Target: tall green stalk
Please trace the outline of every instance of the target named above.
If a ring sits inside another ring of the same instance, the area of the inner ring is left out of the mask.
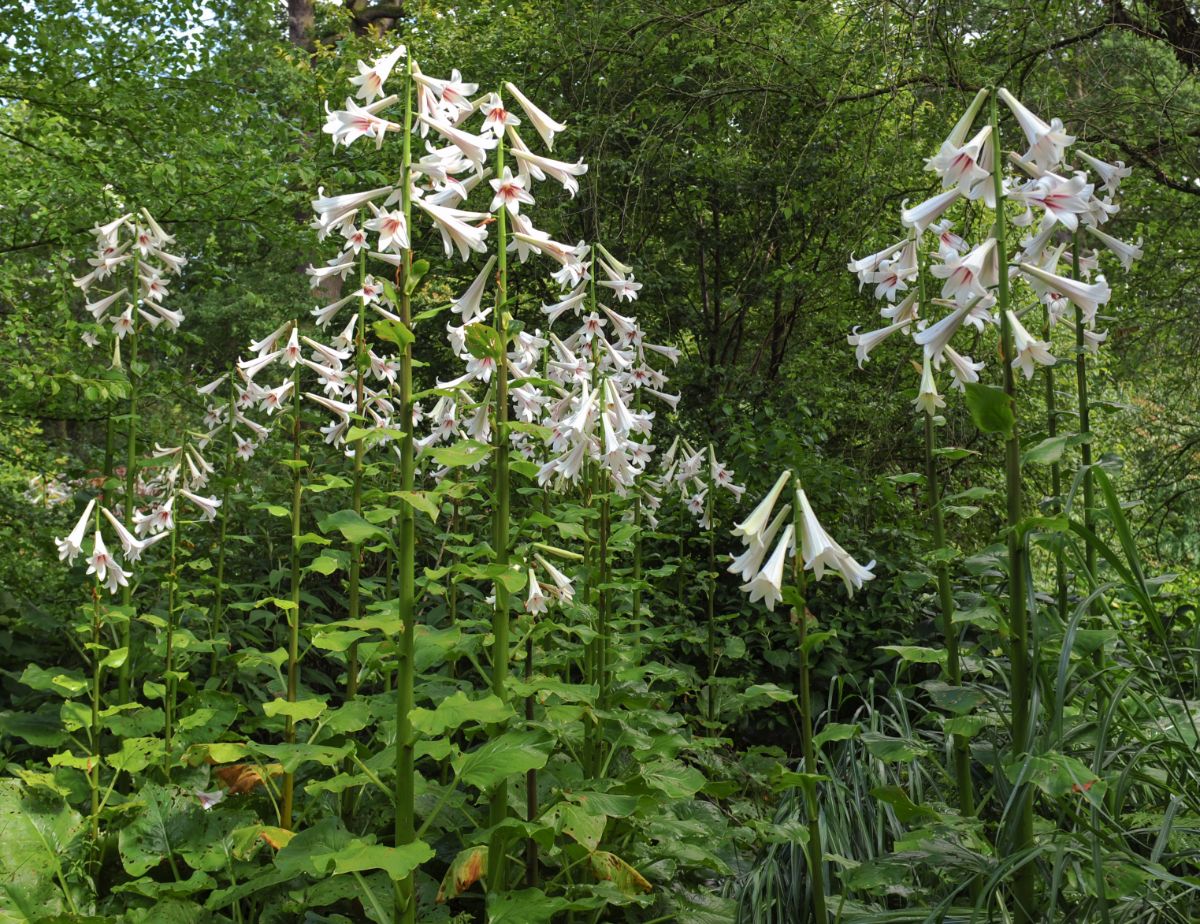
[[[92,584],[92,600],[93,604],[91,640],[92,644],[91,657],[92,676],[91,691],[91,719],[89,733],[89,767],[87,775],[90,793],[90,822],[92,859],[95,871],[99,870],[102,847],[100,837],[100,772],[102,764],[101,734],[102,664],[101,646],[102,630],[101,591],[100,578],[96,577]],[[98,530],[100,511],[96,509],[96,526]]]
[[[301,609],[300,598],[301,580],[299,538],[301,534],[302,499],[303,488],[302,479],[303,460],[302,445],[301,387],[300,382],[302,365],[297,364],[293,371],[292,474],[291,530],[290,553],[290,606],[287,611],[289,630],[287,687],[287,703],[297,702],[299,679],[299,642],[301,623]],[[295,778],[294,772],[287,772],[284,777],[280,827],[291,831],[293,820]],[[295,719],[289,714],[285,719],[285,740],[288,745],[296,742]]]
[[[361,431],[365,425],[365,376],[369,360],[365,336],[366,304],[360,306],[356,328],[355,351],[355,392],[356,420],[354,426]],[[348,619],[357,620],[360,615],[360,581],[363,558],[363,542],[352,542],[350,549],[350,568],[348,582]],[[352,486],[352,510],[361,517],[364,445],[361,437],[353,442]],[[359,670],[358,643],[355,639],[348,650],[346,695],[348,700],[355,698],[359,685]],[[364,249],[359,256],[359,284],[361,289],[365,282],[365,269],[366,253]]]
[[[493,319],[496,336],[494,456],[494,486],[492,526],[495,562],[499,569],[507,570],[509,561],[510,525],[510,488],[508,410],[508,375],[507,364],[509,307],[507,303],[507,207],[502,203],[496,214],[497,242],[496,306]],[[506,703],[509,660],[510,603],[508,591],[502,580],[494,582],[495,604],[493,614],[492,693]],[[505,837],[499,832],[493,836],[489,849],[489,888],[504,889],[506,864]],[[502,780],[489,792],[489,824],[494,827],[502,823],[508,816],[508,780]],[[495,158],[495,175],[502,178],[505,167],[505,138],[502,130],[498,136]]]
[[[396,846],[401,847],[415,841],[415,743],[411,721],[414,693],[415,610],[414,603],[415,567],[415,533],[414,512],[409,504],[401,504],[396,538],[397,558],[397,610],[402,626],[399,640],[396,695],[396,763],[394,809]],[[411,178],[412,96],[413,83],[411,58],[406,58],[404,70],[404,115],[400,179],[401,203],[411,247],[403,249],[397,273],[399,312],[402,323],[411,331],[412,320],[409,287],[412,264]],[[411,491],[414,487],[414,443],[412,431],[413,384],[412,339],[406,338],[401,350],[399,381],[400,418],[404,434],[400,440],[400,490]],[[395,893],[394,918],[396,924],[416,924],[415,877],[411,873],[398,883]]]
[[[1083,504],[1084,508],[1083,515],[1084,523],[1090,534],[1094,534],[1094,510],[1095,506],[1094,485],[1091,469],[1092,459],[1090,412],[1087,378],[1087,354],[1083,310],[1075,306],[1075,361],[1079,422],[1079,431],[1084,440],[1081,446]],[[1080,236],[1077,228],[1072,239],[1072,279],[1080,279]],[[1097,546],[1089,537],[1085,546],[1086,563],[1089,574],[1094,580],[1097,566]]]
[[[163,681],[164,691],[164,770],[168,770],[171,762],[171,753],[177,694],[174,672],[174,641],[176,626],[175,619],[178,583],[178,535],[182,528],[183,522],[176,503],[175,516],[175,528],[171,530],[168,582],[168,592],[166,638]]]
[[[130,291],[133,323],[129,332],[128,373],[129,391],[126,447],[125,494],[123,512],[123,521],[126,528],[132,531],[134,526],[138,424],[138,396],[140,375],[137,370],[138,342],[138,291],[140,284],[137,267],[138,261],[135,253],[132,259],[133,269],[132,287]],[[126,617],[119,624],[120,645],[126,648],[126,657],[118,670],[118,703],[126,703],[130,700],[132,672],[137,658],[133,645],[132,614],[129,610],[132,600],[132,586],[126,585],[121,590],[122,607],[126,608]]]
[[[1060,547],[1055,550],[1056,601],[1059,621],[1065,623],[1067,619],[1068,603],[1068,585],[1064,549]],[[1048,365],[1043,368],[1045,379],[1045,399],[1047,418],[1047,434],[1050,439],[1058,436],[1058,417],[1054,365]],[[1062,462],[1056,461],[1051,464],[1051,493],[1054,499],[1052,512],[1057,513],[1061,512],[1063,504],[1062,495]],[[1043,307],[1043,338],[1048,344],[1051,340],[1052,332],[1049,307]]]
[[[717,713],[717,688],[716,680],[717,658],[715,604],[716,578],[716,528],[714,520],[715,510],[715,482],[712,476],[712,462],[715,458],[711,442],[708,447],[708,454],[710,475],[706,500],[706,518],[708,522],[708,553],[707,572],[705,584],[706,592],[706,623],[707,629],[706,646],[708,677],[707,702],[707,719],[710,725],[715,724]]]
[[[957,688],[962,682],[958,632],[953,620],[955,605],[949,570],[949,564],[941,554],[946,545],[944,517],[941,501],[941,490],[936,461],[936,435],[932,413],[925,412],[924,417],[924,448],[926,503],[928,509],[934,550],[938,555],[935,571],[946,655],[945,675],[948,683]],[[955,779],[960,813],[963,817],[973,817],[975,809],[973,786],[970,767],[969,740],[959,735],[954,735],[951,742],[954,779]],[[922,311],[926,305],[926,267],[925,254],[919,256],[918,297]]]
[[[217,546],[216,585],[212,610],[210,638],[214,646],[210,657],[210,676],[218,677],[220,657],[216,646],[221,632],[224,613],[225,573],[227,528],[230,515],[229,508],[229,498],[233,481],[233,471],[235,456],[235,434],[237,387],[235,366],[231,364],[229,370],[229,396],[227,408],[225,454],[223,472],[224,477],[220,506],[221,514]]]
[[[1013,416],[1013,427],[1005,442],[1005,467],[1007,502],[1008,618],[1011,650],[1012,742],[1014,760],[1019,760],[1030,744],[1031,682],[1028,617],[1025,592],[1026,553],[1018,529],[1022,514],[1022,494],[1020,441],[1018,432],[1013,333],[1008,318],[1010,302],[1004,192],[1002,174],[1004,162],[1000,142],[997,96],[991,93],[990,104],[993,186],[996,202],[994,234],[998,274],[997,307],[1001,321],[1001,355],[1004,388]],[[1037,869],[1033,862],[1025,862],[1014,874],[1013,895],[1015,902],[1014,914],[1017,924],[1028,924],[1036,918],[1035,895]],[[1014,797],[1016,823],[1011,847],[1013,853],[1025,852],[1033,846],[1033,794],[1031,785],[1024,783]]]
[[[813,735],[810,667],[808,653],[808,614],[805,575],[801,562],[802,557],[798,547],[793,559],[793,581],[799,593],[798,607],[793,608],[792,616],[796,630],[798,647],[801,738],[804,773],[809,775],[802,784],[808,819],[808,840],[806,851],[812,899],[812,911],[815,924],[826,924],[829,920],[827,911],[823,863],[823,848],[816,783],[812,777],[818,773]],[[796,542],[799,546],[802,527],[801,518],[803,506],[799,497],[799,480],[793,475],[795,490],[793,513]]]

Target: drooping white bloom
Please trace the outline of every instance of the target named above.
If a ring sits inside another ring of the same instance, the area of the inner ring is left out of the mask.
[[[360,106],[351,99],[346,97],[345,104],[346,108],[341,110],[330,110],[328,103],[325,104],[326,120],[322,130],[331,136],[335,147],[340,143],[348,147],[360,137],[375,138],[377,150],[381,147],[387,131],[395,132],[404,130],[402,126],[379,117],[377,113],[397,102],[395,96],[390,96],[366,106]]]
[[[534,570],[531,566],[528,571],[529,591],[525,601],[525,611],[530,614],[544,613],[548,610],[546,597],[542,592],[541,586]]]
[[[999,98],[1010,108],[1031,146],[1024,159],[1029,160],[1046,170],[1054,170],[1062,160],[1066,147],[1074,142],[1074,137],[1066,134],[1061,121],[1055,118],[1048,124],[1029,110],[1005,88],[1000,88],[998,92]]]
[[[941,294],[943,298],[952,298],[959,301],[976,296],[986,296],[988,286],[998,283],[998,268],[995,254],[996,240],[990,237],[964,256],[948,258],[944,263],[931,266],[930,271],[933,276],[945,280]]]
[[[1011,192],[1009,197],[1044,209],[1047,223],[1052,224],[1056,221],[1073,231],[1078,225],[1079,216],[1089,211],[1093,188],[1082,173],[1077,173],[1069,180],[1052,173],[1048,173]]]
[[[791,475],[791,471],[784,471],[778,478],[773,487],[752,512],[740,523],[735,525],[732,531],[732,535],[742,537],[744,542],[749,542],[753,540],[760,541],[768,525],[774,506]]]
[[[498,139],[504,132],[507,125],[517,126],[521,124],[521,120],[512,112],[506,109],[501,98],[495,93],[490,93],[480,105],[480,111],[485,115],[483,129],[490,132]]]
[[[1142,239],[1139,237],[1137,244],[1131,244],[1120,240],[1111,236],[1090,224],[1085,226],[1088,233],[1100,240],[1111,252],[1115,254],[1123,267],[1126,271],[1130,270],[1134,261],[1142,258]]]
[[[990,137],[991,127],[987,124],[965,145],[957,146],[949,142],[943,142],[939,154],[926,160],[926,169],[934,171],[942,178],[943,189],[962,186],[968,188],[976,182],[988,176],[988,171],[979,167],[980,153]]]
[[[943,351],[954,335],[962,325],[968,314],[974,306],[970,304],[964,304],[957,308],[935,323],[913,335],[914,342],[923,347],[925,355],[935,361],[939,359]]]
[[[452,311],[462,317],[463,326],[473,323],[482,313],[481,307],[482,297],[492,268],[496,261],[495,255],[491,255],[481,270],[467,289],[452,305]]]
[[[384,186],[356,193],[351,193],[328,197],[324,195],[323,187],[318,187],[318,198],[311,201],[316,218],[314,225],[318,231],[318,238],[323,239],[333,228],[341,226],[347,219],[351,219],[362,206],[379,197],[393,192],[394,186]]]
[[[907,319],[876,330],[861,334],[857,333],[858,327],[854,327],[854,333],[847,336],[848,344],[855,347],[857,361],[860,369],[867,360],[871,351],[894,333],[906,327],[911,321]]]
[[[909,239],[905,238],[889,246],[878,252],[857,260],[852,257],[846,267],[849,271],[859,276],[860,282],[860,292],[863,285],[869,281],[868,276],[879,269],[880,265],[887,260],[893,259],[895,255],[909,243]]]
[[[505,87],[517,101],[547,146],[548,150],[553,150],[554,135],[566,129],[565,124],[557,122],[535,105],[511,82],[506,82]]]
[[[369,205],[374,215],[372,219],[367,220],[362,227],[366,229],[376,231],[378,235],[378,250],[382,251],[393,250],[399,251],[409,249],[410,245],[405,216],[402,210],[390,211],[376,207],[372,201]]]
[[[369,68],[361,59],[357,63],[359,75],[350,79],[350,83],[359,87],[355,95],[369,104],[381,94],[383,85],[390,75],[397,61],[407,53],[404,45],[399,45],[389,53],[376,59]]]
[[[101,511],[116,531],[119,540],[122,546],[123,553],[129,563],[138,561],[148,543],[138,539],[125,527],[124,523],[105,507],[101,506]]]
[[[205,520],[214,520],[217,510],[221,505],[221,500],[215,497],[203,497],[185,489],[181,489],[180,494],[193,503],[200,511]]]
[[[923,359],[923,367],[918,394],[913,403],[915,408],[923,411],[930,416],[934,415],[936,410],[945,407],[945,399],[938,393],[929,356],[925,355]]]
[[[979,381],[979,373],[986,365],[982,362],[976,363],[968,356],[964,356],[960,354],[947,344],[943,348],[942,356],[950,361],[952,377],[952,386],[961,391],[965,391],[965,384]]]
[[[1086,161],[1099,176],[1105,188],[1110,195],[1115,195],[1121,180],[1132,174],[1132,168],[1126,167],[1123,161],[1117,161],[1111,164],[1096,158],[1082,151],[1075,152]]]
[[[58,552],[60,561],[67,560],[73,564],[76,557],[81,553],[82,545],[96,502],[95,498],[91,498],[85,508],[75,527],[65,539],[59,538],[54,539]]]
[[[739,574],[744,582],[750,581],[759,570],[769,548],[779,530],[790,515],[792,508],[791,504],[786,504],[774,518],[761,537],[761,541],[757,538],[752,538],[741,555],[734,557],[726,570],[732,574]]]
[[[919,236],[946,211],[961,195],[961,191],[956,187],[933,197],[911,208],[906,208],[906,203],[902,203],[901,223],[905,227],[914,229]]]
[[[473,135],[458,128],[444,120],[420,115],[420,120],[435,130],[453,144],[475,166],[476,170],[482,170],[484,162],[487,158],[487,152],[495,148],[498,142],[497,138],[491,135]]]
[[[872,571],[874,560],[863,567],[835,541],[828,534],[817,520],[804,491],[800,489],[796,491],[801,517],[801,551],[804,567],[813,570],[816,579],[821,581],[826,567],[841,576],[850,596],[867,581],[874,579]]]
[[[784,530],[783,534],[769,560],[752,580],[742,586],[741,589],[749,594],[750,603],[754,603],[761,599],[769,611],[773,611],[775,603],[782,599],[782,588],[784,567],[794,533],[794,526],[789,523]]]
[[[1049,366],[1055,364],[1056,359],[1049,351],[1050,343],[1033,338],[1024,327],[1015,313],[1010,310],[1005,313],[1012,331],[1016,355],[1011,364],[1014,369],[1020,369],[1029,380],[1033,377],[1036,363]]]
[[[474,226],[466,223],[472,221],[483,222],[491,218],[489,213],[466,211],[453,208],[437,206],[418,198],[414,201],[431,219],[441,234],[446,255],[450,257],[456,245],[462,260],[468,260],[469,251],[486,252],[487,226]]]
[[[111,295],[94,302],[85,304],[85,309],[90,312],[94,319],[99,322],[103,319],[108,310],[117,300],[125,295],[128,291],[125,287]]]
[[[588,165],[581,160],[575,163],[560,161],[538,155],[514,146],[512,153],[522,167],[530,172],[535,179],[544,179],[547,175],[558,181],[573,199],[579,188],[577,177],[584,175],[588,169]],[[516,134],[510,131],[510,135]]]
[[[1020,270],[1026,277],[1039,295],[1057,295],[1065,297],[1081,309],[1089,326],[1093,321],[1099,305],[1107,303],[1111,295],[1111,290],[1103,276],[1097,277],[1096,282],[1090,284],[1058,275],[1028,263],[1020,263]]]
[[[542,555],[535,553],[534,557],[550,577],[555,586],[559,598],[565,604],[569,604],[573,598],[573,586],[571,581],[561,572],[547,561]]]
[[[534,197],[525,189],[526,177],[514,177],[509,167],[505,166],[502,176],[488,181],[494,192],[489,211],[496,212],[501,206],[506,207],[511,214],[515,215],[519,213],[521,204],[534,204]]]

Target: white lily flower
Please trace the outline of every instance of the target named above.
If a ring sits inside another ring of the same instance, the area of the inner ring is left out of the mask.
[[[835,572],[842,578],[850,596],[866,582],[875,578],[871,570],[875,564],[873,560],[865,566],[861,565],[832,539],[817,520],[804,491],[798,488],[797,497],[801,515],[801,552],[804,568],[813,570],[816,579],[821,580],[826,568]]]
[[[983,362],[975,363],[971,357],[960,354],[947,344],[943,348],[942,357],[950,361],[952,377],[952,386],[961,391],[965,391],[965,384],[979,381],[979,373],[986,367]]]
[[[1121,180],[1131,175],[1133,168],[1126,167],[1123,161],[1117,161],[1111,164],[1093,157],[1082,151],[1076,151],[1098,174],[1105,188],[1111,195],[1115,195]]]
[[[148,543],[142,540],[137,539],[113,513],[106,508],[102,506],[101,511],[115,529],[124,554],[129,563],[137,562]]]
[[[1019,268],[1039,295],[1062,296],[1068,299],[1082,310],[1085,319],[1090,326],[1100,305],[1107,303],[1111,295],[1111,290],[1103,276],[1097,277],[1097,281],[1089,284],[1052,273],[1028,263],[1021,263]]]
[[[1048,124],[1029,110],[1005,88],[1000,88],[998,92],[999,97],[1009,108],[1017,120],[1031,147],[1024,158],[1047,170],[1054,170],[1062,160],[1065,149],[1076,140],[1064,132],[1062,122],[1056,118]]]
[[[1098,239],[1112,252],[1117,256],[1122,266],[1126,271],[1130,270],[1134,261],[1140,259],[1143,254],[1141,237],[1135,245],[1120,240],[1109,235],[1092,225],[1085,225],[1086,231]]]
[[[378,242],[377,246],[379,251],[396,250],[408,250],[410,245],[404,212],[400,210],[390,211],[376,207],[372,201],[368,203],[375,217],[365,222],[363,228],[378,232]]]
[[[752,538],[741,555],[734,557],[727,569],[728,573],[739,574],[744,582],[750,581],[761,569],[762,562],[780,528],[788,519],[792,510],[791,504],[786,504],[774,518],[761,536]]]
[[[1052,173],[1048,173],[1010,193],[1010,198],[1040,207],[1045,210],[1047,223],[1059,222],[1072,231],[1078,226],[1078,216],[1088,213],[1094,186],[1087,182],[1083,174],[1078,173],[1068,180]]]
[[[563,604],[568,604],[572,601],[574,593],[572,583],[565,575],[552,565],[540,553],[535,553],[534,558],[542,567],[550,577],[555,586],[558,595]]]
[[[489,207],[490,212],[495,212],[502,206],[507,208],[510,213],[514,215],[518,214],[522,203],[532,205],[535,201],[533,197],[525,188],[526,177],[513,177],[509,167],[505,166],[502,176],[488,181],[494,192],[493,198]]]
[[[901,218],[901,223],[905,227],[914,229],[918,235],[922,234],[930,225],[939,219],[944,212],[959,199],[962,194],[960,189],[956,187],[933,197],[911,208],[906,208],[906,201],[902,203]]]
[[[1013,336],[1016,355],[1011,364],[1014,369],[1020,369],[1028,379],[1032,379],[1036,364],[1050,366],[1056,364],[1056,359],[1049,351],[1050,343],[1036,339],[1025,329],[1017,315],[1010,310],[1006,312]]]
[[[489,213],[467,211],[451,208],[436,206],[421,199],[415,199],[414,203],[430,217],[441,234],[446,255],[450,257],[456,245],[462,260],[468,260],[469,251],[486,252],[487,226],[473,226],[466,223],[472,221],[488,221],[491,217]]]
[[[204,519],[210,521],[216,518],[217,509],[221,506],[221,500],[216,497],[203,497],[185,489],[181,489],[180,494],[194,504],[200,511]]]
[[[58,538],[54,539],[60,560],[68,560],[72,565],[82,550],[82,544],[88,528],[91,516],[96,504],[96,498],[92,498],[85,507],[81,516],[71,533],[64,539]]]
[[[483,129],[491,133],[498,138],[505,132],[506,125],[516,126],[521,124],[521,120],[512,112],[506,109],[501,98],[495,93],[490,93],[480,105],[479,109],[485,115]]]
[[[547,612],[547,598],[542,592],[541,586],[537,579],[534,569],[530,566],[528,573],[529,590],[525,602],[525,612],[533,615]]]
[[[498,140],[492,135],[474,135],[457,128],[445,120],[419,115],[421,122],[431,127],[453,144],[478,170],[482,169],[488,152],[497,146]]]
[[[911,321],[906,319],[876,330],[861,334],[857,333],[859,327],[855,326],[853,334],[847,336],[848,345],[855,346],[856,358],[860,369],[866,361],[871,351],[894,333],[905,328]]]
[[[936,410],[945,407],[945,399],[938,393],[929,356],[925,355],[923,359],[923,369],[918,394],[913,403],[916,410],[922,410],[930,416],[934,416]]]
[[[995,238],[989,238],[962,257],[951,257],[943,263],[930,267],[932,276],[945,280],[941,294],[942,298],[952,298],[959,301],[975,296],[984,296],[988,294],[987,288],[998,283],[998,269],[995,250],[996,242]]]
[[[942,179],[943,189],[962,186],[968,188],[975,183],[988,176],[988,171],[983,169],[979,165],[981,151],[990,138],[991,130],[990,125],[986,125],[966,144],[959,146],[944,141],[939,153],[926,161],[926,169],[936,172]]]
[[[914,342],[923,347],[925,355],[932,360],[938,360],[949,342],[962,325],[975,304],[963,304],[938,321],[913,335]]]
[[[376,59],[369,68],[361,59],[357,63],[359,75],[350,79],[350,83],[359,87],[355,95],[369,104],[381,94],[383,85],[389,77],[397,61],[406,55],[406,49],[404,45],[399,45],[389,53]]]
[[[528,169],[535,179],[544,179],[547,175],[558,181],[573,198],[578,191],[579,185],[576,177],[586,174],[588,167],[581,159],[575,163],[560,161],[538,155],[514,146],[512,153],[522,167]]]
[[[505,87],[511,93],[528,117],[538,133],[546,144],[549,150],[553,150],[554,134],[565,130],[566,125],[553,120],[549,115],[535,105],[511,82],[506,82]]]
[[[379,117],[377,113],[393,105],[398,98],[394,96],[390,96],[366,106],[360,106],[350,98],[346,98],[345,103],[346,108],[342,110],[330,110],[328,103],[325,104],[326,120],[322,130],[331,136],[335,147],[340,143],[348,147],[360,137],[375,138],[377,149],[381,148],[385,136],[388,131],[396,132],[404,130],[402,126]]]
[[[748,593],[751,604],[762,599],[769,611],[773,611],[775,603],[782,599],[782,590],[784,567],[794,534],[794,526],[789,523],[786,527],[780,540],[770,558],[762,569],[753,579],[740,588]]]
[[[790,470],[785,470],[779,477],[769,492],[751,513],[740,523],[735,525],[731,531],[734,536],[742,537],[743,541],[748,544],[752,541],[759,541],[762,545],[762,537],[765,533],[774,506],[791,475]]]
[[[91,313],[94,319],[98,322],[103,320],[104,316],[113,303],[123,296],[128,292],[127,288],[122,288],[117,292],[95,302],[85,304],[85,309]]]

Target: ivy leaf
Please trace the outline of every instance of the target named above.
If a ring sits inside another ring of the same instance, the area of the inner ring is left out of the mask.
[[[978,429],[986,433],[1001,433],[1006,439],[1010,438],[1016,421],[1009,398],[1002,388],[977,383],[966,383],[965,402]]]

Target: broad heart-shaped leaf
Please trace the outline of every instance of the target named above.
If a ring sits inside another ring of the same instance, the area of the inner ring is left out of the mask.
[[[336,530],[340,532],[347,541],[357,544],[371,539],[386,538],[387,534],[385,530],[370,523],[360,515],[349,509],[345,509],[330,514],[323,518],[319,523],[321,530],[326,533]]]
[[[403,879],[420,865],[433,857],[433,850],[425,842],[417,841],[398,848],[369,843],[351,836],[337,819],[327,818],[317,824],[296,834],[275,856],[275,866],[282,871],[294,875],[303,873],[315,876],[335,875],[379,869],[384,871],[394,880]]]
[[[639,873],[625,861],[616,855],[606,851],[594,851],[590,857],[593,872],[598,879],[612,882],[622,894],[629,896],[651,891],[652,885]]]
[[[1061,460],[1067,446],[1068,436],[1060,435],[1061,436],[1048,437],[1024,452],[1021,459],[1022,465],[1032,464],[1045,465],[1051,465]]]
[[[434,710],[418,708],[412,710],[410,716],[413,728],[422,733],[432,737],[456,729],[470,721],[482,725],[497,724],[505,721],[514,714],[513,709],[492,693],[478,700],[472,700],[461,690],[444,699]]]
[[[381,318],[372,324],[372,328],[375,334],[379,339],[395,344],[401,348],[416,341],[414,335],[403,323]]]
[[[436,902],[441,905],[448,900],[459,896],[480,879],[487,866],[488,846],[479,845],[461,851],[447,869],[436,895]]]
[[[190,842],[201,831],[201,807],[193,795],[175,787],[166,787],[153,783],[146,783],[134,798],[139,807],[131,822],[121,829],[118,840],[119,851],[124,868],[131,876],[142,876],[177,852],[178,847]]]
[[[431,499],[426,492],[410,491],[397,491],[392,494],[403,501],[415,510],[428,515],[432,522],[436,522],[440,509],[437,503]]]
[[[63,911],[63,899],[56,881],[56,874],[69,859],[74,845],[82,830],[82,817],[56,796],[27,790],[15,779],[0,780],[0,921],[33,921],[51,913]]]
[[[539,732],[527,731],[510,731],[489,741],[475,750],[461,755],[453,761],[454,771],[461,781],[483,790],[489,789],[506,778],[544,767],[548,759],[551,743],[549,737]]]
[[[860,734],[862,728],[857,724],[827,723],[813,739],[813,745],[818,748],[826,742],[847,740]]]
[[[1009,780],[1015,782],[1023,772],[1026,781],[1030,781],[1051,798],[1057,800],[1072,793],[1098,805],[1103,805],[1102,799],[1107,784],[1093,772],[1088,766],[1078,759],[1057,753],[1049,753],[1041,756],[1030,756],[1024,761],[1010,764],[1004,769]]]
[[[563,898],[547,896],[542,890],[532,888],[519,891],[489,892],[487,899],[487,924],[547,924],[561,911],[568,907],[569,903]]]
[[[877,647],[881,650],[890,652],[904,661],[916,663],[944,663],[946,656],[945,651],[919,646],[885,645]]]
[[[1012,431],[1016,421],[1011,402],[1002,388],[976,382],[965,384],[965,402],[978,429],[986,433],[999,433],[1007,438],[1011,437]]]
[[[910,739],[889,737],[877,732],[864,732],[861,738],[872,755],[884,762],[893,762],[910,761],[925,754],[927,750],[924,746]]]
[[[487,457],[491,450],[489,445],[475,441],[459,441],[451,446],[431,448],[428,453],[438,464],[444,467],[451,468],[474,465],[482,461]]]
[[[299,721],[315,719],[327,709],[327,703],[321,699],[314,698],[294,702],[278,699],[262,704],[263,713],[269,717],[284,716]]]
[[[643,780],[651,787],[658,790],[671,799],[689,799],[705,785],[705,776],[698,770],[674,761],[663,760],[644,765],[640,770]]]
[[[913,803],[907,793],[899,786],[891,785],[876,788],[871,790],[871,795],[888,805],[892,808],[901,823],[908,824],[936,821],[940,819],[939,813],[925,806]]]
[[[543,818],[545,824],[554,826],[557,831],[566,835],[590,851],[597,850],[608,820],[604,814],[593,814],[582,806],[566,802],[562,802],[552,807]]]
[[[929,694],[934,703],[940,708],[956,715],[962,715],[970,712],[986,698],[982,692],[969,687],[955,686],[936,680],[930,680],[920,684]]]

